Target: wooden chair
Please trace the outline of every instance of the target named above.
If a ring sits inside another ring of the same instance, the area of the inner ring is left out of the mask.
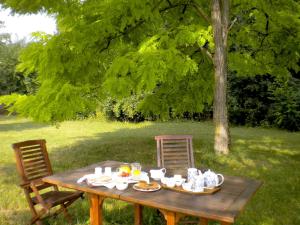
[[[188,168],[194,167],[194,161],[192,141],[192,135],[160,135],[155,137],[157,144],[157,166],[166,168],[169,171],[175,172],[179,170],[182,171],[182,170],[186,171],[187,167]]]
[[[71,219],[66,208],[80,197],[83,197],[83,193],[78,191],[75,192],[71,191],[58,191],[58,186],[42,182],[42,178],[53,174],[46,147],[46,140],[30,140],[28,141],[20,142],[12,145],[15,153],[17,168],[17,170],[21,178],[22,183],[20,185],[23,189],[31,211],[32,217],[30,224],[42,224],[41,219],[50,215],[50,209],[56,206],[61,206],[55,210],[54,216],[62,212],[71,224]],[[43,189],[42,193],[39,192]]]
[[[157,144],[157,166],[166,168],[169,173],[171,174],[180,173],[178,174],[186,173],[187,169],[195,167],[194,161],[192,141],[192,135],[160,135],[155,137]],[[186,217],[182,213],[178,219],[179,224],[199,224],[199,220],[193,220],[183,221],[179,222],[179,218]],[[185,175],[187,174],[182,174]]]

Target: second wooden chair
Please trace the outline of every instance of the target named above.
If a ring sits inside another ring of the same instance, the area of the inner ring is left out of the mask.
[[[17,169],[22,181],[20,185],[23,189],[31,211],[32,213],[32,218],[29,224],[42,224],[41,219],[49,215],[51,209],[56,206],[60,206],[60,208],[56,210],[54,214],[57,214],[63,212],[71,224],[71,221],[66,208],[78,198],[83,196],[83,193],[78,191],[60,191],[56,185],[49,184],[42,181],[42,178],[53,174],[46,147],[46,140],[31,140],[13,144],[12,146],[15,152]],[[39,210],[36,208],[37,204],[41,206]],[[53,190],[48,190],[48,188],[53,188]],[[44,189],[43,193],[39,192]]]

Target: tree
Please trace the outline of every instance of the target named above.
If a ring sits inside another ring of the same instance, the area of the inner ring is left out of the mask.
[[[29,74],[28,76],[24,77],[22,73],[15,71],[16,66],[19,62],[18,59],[20,50],[25,47],[25,42],[21,41],[14,43],[11,42],[10,34],[5,33],[1,33],[0,36],[0,95],[8,95],[13,93],[17,93],[24,94],[33,93],[36,88],[36,84],[34,80],[35,78],[35,74]],[[0,24],[0,29],[1,29],[1,22]],[[2,23],[2,26],[4,26],[4,23]]]
[[[6,7],[11,6],[15,11],[34,13],[41,10],[56,14],[59,33],[53,36],[37,35],[37,41],[24,50],[18,69],[26,73],[37,72],[41,85],[36,95],[18,97],[12,109],[39,120],[57,122],[75,117],[78,112],[84,113],[94,109],[98,103],[109,97],[120,98],[135,96],[143,97],[138,106],[144,114],[155,114],[162,119],[187,112],[201,112],[205,105],[215,101],[216,147],[217,152],[228,153],[228,131],[226,101],[227,57],[229,61],[228,68],[241,75],[272,73],[279,76],[288,76],[288,68],[298,69],[297,64],[299,57],[297,44],[299,41],[289,37],[286,45],[279,45],[278,40],[290,33],[299,38],[299,19],[295,13],[299,12],[299,2],[292,0],[266,1],[232,0],[231,13],[229,15],[229,1],[212,0],[212,7],[203,0],[115,0],[109,1],[91,0],[81,1],[75,0],[63,1],[1,0]],[[289,63],[285,65],[281,55],[289,56]],[[285,33],[268,32],[271,29],[287,32]],[[225,52],[229,49],[228,58]],[[215,82],[213,75],[215,69]],[[235,22],[230,23],[229,19]]]
[[[230,143],[227,109],[227,43],[229,27],[229,0],[212,0],[212,23],[214,31],[215,52],[213,61],[215,69],[215,77],[214,100],[214,110],[215,136],[214,148],[217,153],[229,154],[229,141]]]

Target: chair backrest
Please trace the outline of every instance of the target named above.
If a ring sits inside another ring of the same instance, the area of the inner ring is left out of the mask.
[[[25,187],[29,185],[31,181],[38,180],[46,176],[53,174],[46,147],[46,140],[29,140],[24,142],[14,143],[12,146],[14,150],[16,159],[17,169],[22,181],[21,186]],[[46,186],[52,186],[51,184]]]
[[[158,136],[154,136],[157,143],[157,166],[162,167],[173,170],[180,170],[188,168],[194,167],[194,161],[192,141],[192,135],[162,135]]]

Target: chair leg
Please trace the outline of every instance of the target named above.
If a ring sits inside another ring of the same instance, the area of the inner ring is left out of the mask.
[[[204,218],[200,218],[200,225],[208,225],[208,219]]]
[[[40,217],[36,216],[37,217],[33,217],[30,222],[29,224],[32,225],[34,224],[39,225],[43,225],[42,220],[41,222]]]
[[[63,204],[61,204],[61,208],[63,212],[65,217],[69,223],[70,224],[72,224],[72,219],[67,210],[66,206]]]
[[[42,215],[45,214],[45,210],[42,209],[42,210],[37,213],[34,209],[34,213],[35,212],[33,217],[32,218],[30,222],[30,225],[34,224],[38,225],[42,225],[43,224],[41,219],[40,221]]]

